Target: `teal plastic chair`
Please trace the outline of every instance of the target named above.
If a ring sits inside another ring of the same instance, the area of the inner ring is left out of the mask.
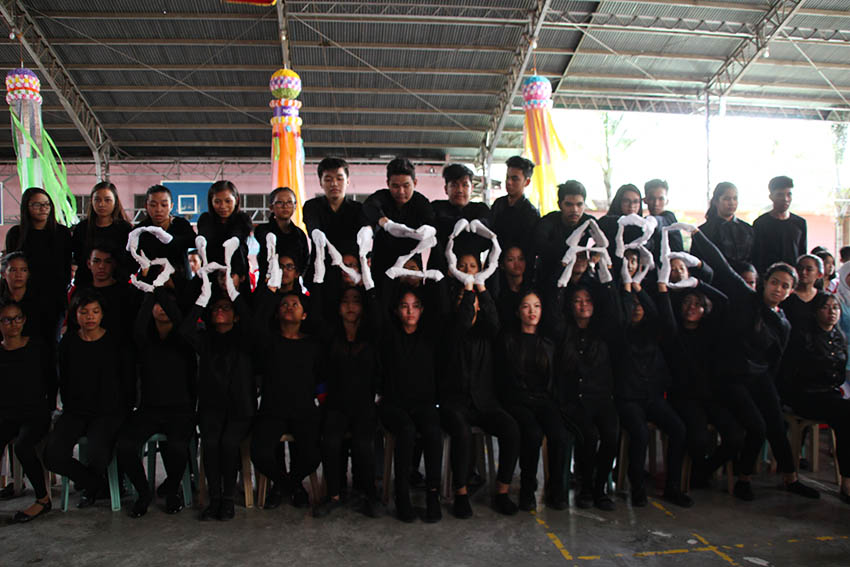
[[[155,434],[149,438],[146,444],[147,450],[147,476],[152,495],[156,489],[156,455],[159,448],[159,443],[168,441],[166,434]],[[187,509],[193,507],[193,498],[190,471],[194,471],[197,476],[197,450],[193,439],[189,445],[190,455],[190,459],[184,472],[182,480],[182,484],[184,505]]]
[[[117,461],[114,452],[107,469],[107,474],[111,503],[111,508],[113,512],[120,511],[121,507],[120,494],[120,487],[119,483]],[[67,512],[68,508],[70,488],[70,483],[69,478],[62,476],[62,508],[63,512]],[[79,447],[79,460],[85,464],[86,460],[87,437],[81,437],[77,443]]]
[[[576,442],[575,436],[572,432],[568,430],[565,460],[564,473],[564,486],[565,494],[568,494],[571,487],[572,475],[573,475],[572,466],[574,459],[575,446]],[[608,480],[608,494],[613,498],[615,491],[614,489],[613,474],[609,471]],[[616,466],[620,466],[618,462]]]

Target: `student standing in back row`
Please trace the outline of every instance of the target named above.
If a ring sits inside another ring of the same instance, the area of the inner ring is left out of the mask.
[[[518,156],[513,156],[506,161],[507,171],[504,185],[507,195],[499,198],[494,202],[491,211],[491,221],[493,230],[497,235],[503,250],[507,250],[510,245],[519,246],[528,262],[528,269],[533,268],[533,238],[534,230],[540,218],[539,210],[523,195],[525,190],[531,182],[535,164],[529,160]]]
[[[648,212],[647,216],[652,216],[656,218],[658,225],[648,244],[648,248],[652,253],[656,264],[660,266],[660,251],[662,228],[678,222],[674,213],[667,210],[669,185],[666,180],[656,179],[651,179],[644,184],[644,201],[647,206]],[[677,252],[684,250],[681,234],[677,231],[672,231],[669,235],[669,241],[671,252]]]
[[[760,274],[775,262],[784,262],[793,266],[799,257],[807,252],[807,224],[805,220],[789,211],[792,199],[793,180],[786,176],[778,176],[770,180],[768,187],[773,205],[772,210],[758,217],[753,223],[754,241],[752,258],[753,263]]]
[[[462,218],[468,221],[479,220],[485,224],[489,224],[490,209],[484,202],[470,202],[474,174],[469,168],[461,164],[450,164],[443,169],[442,175],[445,183],[444,188],[448,199],[435,201],[431,204],[435,212],[438,244],[432,256],[432,267],[447,271],[447,262],[445,256],[445,249],[457,221]],[[481,252],[488,247],[489,243],[475,236],[471,233],[466,232],[458,235],[455,240],[455,249],[463,248],[468,249],[479,256]]]

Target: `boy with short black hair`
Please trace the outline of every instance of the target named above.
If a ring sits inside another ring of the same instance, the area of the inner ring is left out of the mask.
[[[461,164],[450,164],[443,169],[444,189],[448,198],[444,200],[439,200],[432,203],[436,219],[437,239],[438,243],[431,257],[434,261],[432,267],[445,271],[446,267],[445,249],[457,221],[462,218],[468,221],[478,220],[489,226],[490,209],[484,202],[470,202],[474,174],[469,168]],[[456,250],[471,253],[480,259],[481,252],[489,247],[489,243],[480,237],[469,233],[463,233],[455,239]]]
[[[529,268],[533,266],[533,238],[534,230],[540,218],[539,210],[524,196],[525,189],[530,184],[535,165],[531,161],[520,156],[513,156],[506,161],[507,169],[504,187],[508,195],[496,199],[491,209],[491,216],[492,228],[497,235],[503,250],[512,245],[519,246],[523,251],[528,261]]]
[[[768,185],[772,209],[759,217],[753,222],[754,240],[752,259],[754,265],[759,273],[763,273],[772,263],[785,262],[791,265],[796,265],[797,258],[807,252],[807,224],[805,220],[789,211],[792,198],[793,180],[785,175],[772,178]]]
[[[662,228],[678,222],[674,213],[667,210],[669,186],[666,180],[653,179],[646,182],[644,186],[644,201],[648,209],[648,215],[656,218],[658,225],[656,230],[648,243],[649,248],[657,265],[660,265],[660,252]],[[684,250],[682,235],[677,231],[673,231],[669,235],[670,252],[680,252]]]

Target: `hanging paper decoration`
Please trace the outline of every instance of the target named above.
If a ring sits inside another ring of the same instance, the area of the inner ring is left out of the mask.
[[[524,80],[522,91],[524,102],[523,107],[525,112],[524,129],[524,156],[536,163],[532,183],[533,190],[530,199],[538,208],[542,215],[558,209],[557,192],[556,167],[566,159],[566,152],[556,132],[550,115],[552,89],[550,81],[544,77],[534,75]]]
[[[43,128],[41,115],[42,99],[40,92],[40,81],[34,72],[24,67],[8,72],[6,78],[6,101],[10,108],[13,137],[17,158],[18,174],[22,191],[30,187],[41,187],[49,194],[56,208],[56,220],[69,227],[77,221],[75,199],[68,186],[66,169],[51,138]]]
[[[302,120],[298,114],[302,103],[296,99],[301,91],[301,79],[293,70],[283,68],[277,71],[272,75],[269,86],[275,100],[270,101],[269,105],[273,110],[271,124],[273,128],[272,141],[272,189],[279,187],[288,187],[295,192],[298,203],[304,203],[304,167],[305,157],[301,132]],[[301,208],[297,206],[292,219],[295,224],[303,227]]]

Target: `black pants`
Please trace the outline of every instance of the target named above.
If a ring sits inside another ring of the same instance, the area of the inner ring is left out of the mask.
[[[376,416],[372,413],[361,415],[350,415],[330,408],[326,414],[321,447],[324,476],[327,483],[328,497],[334,497],[340,494],[345,468],[342,463],[344,438],[347,432],[351,432],[351,449],[355,486],[359,486],[370,498],[375,498],[375,451],[374,440],[377,423]]]
[[[227,500],[234,500],[236,478],[240,457],[240,447],[242,440],[249,434],[251,427],[251,417],[231,417],[226,412],[212,411],[202,411],[199,417],[199,421],[203,451],[203,462],[208,485],[210,501]],[[248,470],[242,474],[250,474]]]
[[[629,464],[628,471],[629,479],[633,491],[645,491],[644,464],[649,438],[648,420],[652,422],[668,436],[666,489],[671,490],[681,489],[681,475],[686,443],[686,431],[685,424],[670,405],[663,397],[643,400],[618,400],[616,404],[618,409],[621,426],[629,434]]]
[[[442,436],[439,413],[435,405],[425,405],[408,409],[385,402],[378,406],[379,416],[385,429],[395,437],[395,451],[394,458],[396,499],[409,498],[409,479],[414,441],[417,433],[421,436],[425,459],[426,477],[426,485],[429,490],[439,490],[440,484],[442,457]],[[390,480],[385,478],[384,483]]]
[[[471,427],[476,426],[499,439],[499,467],[497,478],[500,483],[507,484],[511,483],[518,459],[520,446],[520,434],[518,424],[511,415],[501,408],[485,410],[464,406],[443,404],[440,409],[441,424],[451,437],[451,460],[453,479],[453,488],[457,490],[467,485],[472,451],[472,440]]]
[[[148,494],[149,489],[140,454],[143,447],[153,434],[166,434],[167,442],[163,448],[163,460],[167,476],[163,486],[167,495],[177,495],[184,472],[188,462],[189,448],[195,429],[193,415],[177,415],[143,410],[133,414],[120,433],[117,448],[118,464],[131,481],[139,495]]]
[[[36,446],[46,435],[50,426],[50,414],[46,412],[38,415],[16,418],[0,418],[0,455],[10,442],[14,443],[15,454],[21,463],[23,470],[33,487],[37,499],[43,499],[47,494],[44,478],[44,470],[36,451]]]
[[[45,452],[45,464],[48,469],[56,473],[67,477],[87,491],[96,492],[102,484],[110,461],[117,436],[124,421],[124,416],[82,416],[66,412],[61,415],[49,437]],[[78,460],[73,458],[73,448],[84,435],[87,439],[86,451],[88,464],[84,465]]]
[[[804,418],[826,422],[834,431],[836,438],[836,458],[843,475],[850,476],[850,400],[843,399],[840,392],[825,392],[823,393],[798,393],[794,395],[792,407],[797,414]],[[812,435],[817,435],[819,431],[815,430]]]
[[[729,460],[736,460],[745,443],[746,431],[734,418],[728,408],[716,401],[707,399],[673,398],[672,405],[685,424],[687,433],[687,449],[693,463],[693,475],[708,476]],[[720,437],[720,444],[710,456],[710,443],[708,425],[714,426]]]
[[[520,452],[519,461],[521,472],[521,491],[534,492],[537,487],[537,474],[540,451],[544,435],[547,440],[547,445],[549,468],[549,492],[552,497],[563,496],[565,488],[563,484],[566,449],[568,442],[568,434],[555,401],[540,401],[530,401],[524,404],[506,405],[506,409],[513,417],[519,426],[520,436]]]
[[[740,474],[747,475],[752,474],[755,463],[765,438],[769,441],[772,450],[777,462],[779,472],[787,474],[796,472],[796,465],[793,458],[778,394],[772,379],[766,376],[748,377],[746,383],[731,384],[724,389],[724,399],[733,416],[746,430],[744,446],[741,452],[739,470]]]
[[[577,464],[581,473],[582,492],[592,492],[596,497],[604,494],[608,476],[611,472],[616,455],[619,432],[618,416],[614,401],[609,399],[597,400],[582,399],[582,401],[568,404],[562,411],[568,427],[576,433],[578,444],[576,456]]]
[[[259,416],[253,430],[251,446],[251,459],[256,469],[280,486],[294,486],[315,471],[320,462],[319,438],[320,432],[320,413],[314,410],[310,415],[297,419],[288,419],[270,415]],[[295,443],[290,446],[291,459],[289,476],[286,472],[285,453],[280,446],[280,438],[285,434],[291,434],[295,439]]]

